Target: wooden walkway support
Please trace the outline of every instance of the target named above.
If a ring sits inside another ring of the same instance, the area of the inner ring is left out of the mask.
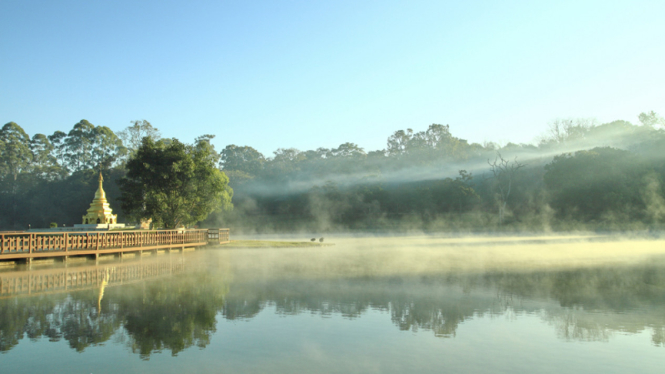
[[[0,232],[0,261],[7,260],[42,258],[93,255],[97,257],[102,254],[119,254],[129,252],[153,251],[163,249],[183,249],[187,247],[197,247],[212,244],[223,244],[229,242],[229,229],[214,229],[212,235],[209,229],[192,229],[190,230],[161,230],[139,231],[98,231],[76,232],[43,232],[38,233],[28,232]]]

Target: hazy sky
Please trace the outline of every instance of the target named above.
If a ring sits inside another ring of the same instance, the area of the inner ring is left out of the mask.
[[[601,122],[620,119],[636,122],[639,112],[653,110],[665,115],[665,1],[386,1],[51,1],[1,0],[0,11],[0,123],[15,121],[30,134],[69,130],[81,119],[119,131],[130,125],[129,120],[146,119],[168,136],[189,142],[201,134],[215,134],[218,149],[230,144],[253,146],[268,156],[279,147],[306,150],[354,142],[368,150],[384,149],[387,137],[399,129],[425,130],[432,123],[450,124],[453,134],[473,142],[492,141],[531,142],[546,129],[547,123],[559,117],[595,117]]]

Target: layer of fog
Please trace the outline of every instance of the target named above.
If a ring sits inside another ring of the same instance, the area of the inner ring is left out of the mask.
[[[380,173],[365,170],[360,172],[339,174],[330,174],[323,176],[316,176],[305,174],[298,175],[296,179],[275,183],[264,184],[253,181],[243,186],[243,193],[250,195],[267,197],[303,193],[310,190],[314,187],[321,186],[331,182],[342,188],[351,188],[355,186],[380,183],[395,184],[452,178],[458,177],[460,169],[471,173],[476,177],[484,178],[489,177],[489,162],[495,161],[498,151],[505,160],[516,161],[529,167],[542,167],[553,160],[554,156],[590,149],[596,147],[612,147],[631,150],[636,148],[639,142],[633,139],[627,139],[628,134],[618,130],[614,130],[591,138],[583,138],[563,140],[553,146],[539,147],[528,144],[513,145],[514,147],[497,147],[497,151],[485,150],[482,154],[465,161],[442,161],[438,163],[421,166],[412,166]],[[586,126],[591,126],[593,121],[587,121]]]
[[[235,250],[233,262],[247,261],[246,266],[261,274],[278,274],[282,271],[293,275],[295,270],[301,275],[318,277],[361,276],[389,276],[401,274],[422,274],[455,271],[478,272],[500,270],[529,270],[567,268],[614,264],[631,264],[642,261],[654,256],[665,256],[665,240],[651,237],[623,237],[612,235],[543,235],[451,237],[435,235],[409,236],[335,236],[326,238],[326,242],[335,245],[328,247],[254,249]],[[256,236],[252,238],[268,238],[265,236]]]
[[[241,249],[230,249],[217,255],[233,275],[227,300],[233,311],[227,318],[253,318],[264,309],[285,315],[304,313],[321,315],[340,314],[347,318],[357,318],[372,308],[388,312],[401,330],[429,330],[439,337],[454,337],[460,324],[466,320],[488,315],[514,317],[522,313],[535,314],[554,328],[562,340],[609,341],[615,333],[638,333],[651,329],[652,344],[663,346],[665,329],[661,318],[664,278],[661,272],[665,263],[665,240],[580,234],[562,235],[449,237],[439,236],[354,237],[346,236],[328,238],[336,245],[329,247]]]

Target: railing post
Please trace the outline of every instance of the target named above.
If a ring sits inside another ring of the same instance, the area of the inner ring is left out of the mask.
[[[124,248],[123,234],[122,230],[119,234],[120,243],[120,247],[121,249]]]
[[[68,233],[63,233],[63,239],[65,243],[65,250],[67,253],[68,249]]]
[[[98,252],[99,248],[100,238],[100,234],[101,233],[97,232],[97,238],[96,249]]]

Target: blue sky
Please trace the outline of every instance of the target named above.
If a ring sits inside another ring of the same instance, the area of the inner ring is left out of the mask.
[[[315,149],[335,147],[344,142],[355,142],[368,151],[385,148],[386,138],[399,129],[425,130],[432,123],[449,124],[454,135],[473,141],[530,142],[545,131],[548,123],[557,118],[592,117],[602,122],[620,119],[636,122],[639,112],[653,110],[665,115],[665,21],[665,1],[187,1],[54,1],[2,0],[0,4],[0,123],[15,121],[30,134],[70,130],[81,118],[120,132],[132,120],[147,119],[164,134],[190,143],[197,135],[214,134],[218,150],[229,144],[253,146],[268,156],[277,148]]]

